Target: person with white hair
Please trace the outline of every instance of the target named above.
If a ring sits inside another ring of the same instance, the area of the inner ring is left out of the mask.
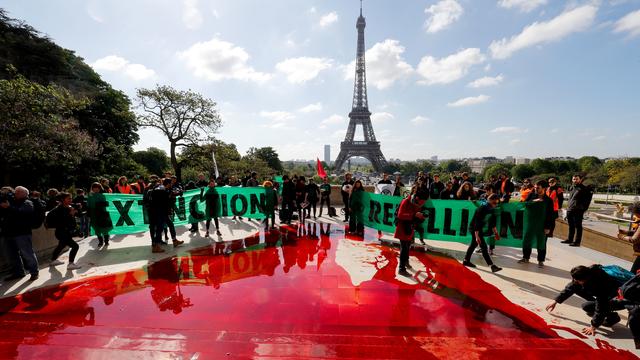
[[[11,281],[21,279],[25,274],[25,268],[31,275],[29,281],[33,281],[37,279],[39,274],[38,263],[32,244],[32,227],[34,223],[35,212],[33,203],[28,198],[29,194],[29,190],[22,186],[15,187],[15,192],[12,202],[7,197],[0,204],[0,208],[4,212],[5,224],[3,227],[3,232],[7,240],[9,254],[13,263],[12,275],[5,279],[5,281]]]

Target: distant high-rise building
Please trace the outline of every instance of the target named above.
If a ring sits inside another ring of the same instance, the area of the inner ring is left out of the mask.
[[[516,161],[516,159],[512,156],[508,156],[504,158],[504,163],[510,164],[514,164]]]
[[[328,165],[330,165],[331,161],[331,156],[330,151],[331,153],[331,149],[330,145],[324,145],[324,162]]]
[[[435,163],[439,162],[438,161],[438,156],[436,155],[432,156],[431,156],[430,160]]]

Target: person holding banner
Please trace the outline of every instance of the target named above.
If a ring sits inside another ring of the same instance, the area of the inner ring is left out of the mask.
[[[320,206],[319,215],[321,218],[323,211],[323,206],[326,202],[327,209],[327,213],[330,214],[330,203],[331,185],[329,181],[328,177],[324,177],[323,182],[320,186]]]
[[[363,202],[364,188],[362,183],[359,179],[354,183],[349,199],[349,211],[350,215],[349,228],[349,232],[358,236],[364,236],[364,213],[363,215],[364,206]]]
[[[107,210],[108,203],[104,194],[102,186],[98,182],[94,182],[91,186],[91,192],[87,200],[88,214],[90,221],[90,225],[98,239],[98,247],[109,245],[109,232],[114,226]]]
[[[499,241],[500,237],[495,227],[491,228],[491,224],[494,223],[493,219],[494,215],[493,212],[499,201],[499,195],[493,194],[488,197],[487,202],[480,206],[476,211],[471,222],[471,229],[473,238],[467,250],[463,263],[464,266],[475,268],[476,266],[470,261],[475,249],[479,246],[481,249],[484,260],[494,273],[503,270],[494,264],[489,254],[486,242],[484,238],[485,234],[485,228],[490,228],[494,233],[494,239]]]
[[[441,199],[440,194],[444,191],[445,187],[445,185],[441,182],[439,174],[435,174],[433,178],[433,182],[431,184],[429,188],[430,196],[431,199]]]
[[[271,230],[276,230],[275,219],[275,211],[277,207],[278,203],[278,196],[277,192],[273,187],[273,183],[270,181],[266,181],[262,184],[265,189],[265,207],[264,211],[265,217],[265,231],[269,229],[269,219],[271,219]]]
[[[218,218],[221,212],[220,197],[216,189],[216,180],[212,177],[209,181],[207,190],[204,195],[205,199],[207,219],[206,222],[206,230],[205,237],[208,238],[211,221],[213,219],[216,229],[216,235],[221,237],[222,235],[219,229],[219,223]]]
[[[350,213],[349,212],[349,198],[352,188],[354,184],[351,173],[345,173],[345,180],[342,184],[341,193],[343,201],[345,217],[344,222],[348,222]]]
[[[413,269],[409,263],[409,252],[411,245],[414,241],[415,225],[416,220],[424,220],[425,216],[421,211],[428,197],[428,193],[421,191],[416,191],[414,194],[402,200],[398,208],[396,228],[393,238],[400,240],[401,249],[400,254],[398,274],[404,276],[411,276],[407,269]]]
[[[536,183],[533,191],[528,196],[526,199],[527,202],[544,202],[545,206],[545,213],[544,230],[545,234],[544,241],[545,242],[544,246],[538,246],[537,253],[538,267],[543,268],[546,255],[546,242],[555,227],[554,209],[554,205],[553,201],[546,193],[548,186],[547,180],[541,180]],[[530,256],[532,251],[531,241],[525,241],[523,244],[523,258],[517,262],[520,263],[529,263]]]

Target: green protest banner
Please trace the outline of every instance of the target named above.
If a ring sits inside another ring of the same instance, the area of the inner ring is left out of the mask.
[[[217,206],[207,203],[207,198],[211,202],[212,197],[207,196],[207,188],[188,191],[176,198],[173,208],[173,222],[178,226],[208,220],[213,214],[211,209],[216,209],[219,217],[239,216],[257,219],[264,218],[265,189],[261,187],[215,187]],[[531,244],[531,248],[538,248],[545,245],[543,228],[544,214],[544,204],[526,202],[503,204],[494,209],[495,223],[502,239],[494,244],[500,246],[521,247],[525,244]],[[470,222],[480,203],[470,201],[428,200],[425,205],[425,211],[430,215],[423,225],[426,239],[469,243],[472,238],[469,228]],[[109,217],[104,219],[92,218],[92,221],[111,224],[108,231],[112,234],[130,234],[149,230],[149,214],[141,195],[100,194],[100,211],[95,212],[96,216]],[[378,194],[362,193],[362,215],[365,225],[374,229],[390,233],[395,231],[394,213],[403,198]],[[492,236],[488,242],[494,242]]]
[[[523,202],[519,203],[500,204],[494,211],[495,225],[502,238],[494,244],[498,246],[521,247],[525,244],[531,244],[532,248],[541,248],[545,245],[543,224],[545,208],[542,203]],[[480,206],[480,202],[443,200],[428,200],[424,207],[429,216],[423,224],[426,239],[469,243],[472,239],[472,235],[469,229],[470,222],[476,210]],[[378,194],[364,193],[364,225],[389,233],[395,232],[394,216],[396,209],[404,198]],[[493,237],[489,239],[490,244],[494,242]],[[490,232],[488,228],[484,232]]]
[[[108,194],[104,194],[104,199],[106,203],[101,206],[107,210],[100,213],[104,216],[109,216],[113,227],[109,232],[113,234],[130,234],[149,230],[149,211],[144,205],[142,195]],[[263,209],[265,201],[265,189],[261,187],[242,188],[238,187],[216,187],[218,203],[216,207],[219,217],[241,216],[248,218],[264,218]],[[214,214],[210,214],[212,206],[207,207],[206,193],[209,188],[204,188],[188,191],[178,197],[173,205],[173,221],[176,226],[199,222],[209,219]]]

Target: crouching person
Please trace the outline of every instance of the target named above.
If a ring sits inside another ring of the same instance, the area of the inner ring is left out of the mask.
[[[619,315],[615,312],[615,308],[611,306],[611,300],[617,297],[618,291],[620,284],[617,279],[605,272],[601,265],[593,265],[589,267],[583,266],[574,267],[571,271],[572,280],[556,298],[553,302],[546,307],[546,310],[550,312],[554,310],[557,304],[561,304],[573,295],[577,295],[587,300],[582,305],[583,310],[591,317],[591,326],[583,329],[582,333],[586,335],[595,335],[596,329],[601,326],[611,327],[620,321]]]
[[[628,309],[628,325],[633,336],[636,349],[640,349],[640,276],[636,275],[620,287],[618,293],[618,297],[610,302],[611,308],[617,310]]]
[[[401,248],[399,263],[399,274],[403,276],[411,276],[407,269],[411,269],[409,262],[409,251],[414,239],[414,235],[415,229],[414,225],[416,220],[423,220],[425,217],[422,210],[429,193],[418,191],[409,197],[402,200],[399,206],[397,216],[396,229],[394,235],[396,239],[400,240]]]

